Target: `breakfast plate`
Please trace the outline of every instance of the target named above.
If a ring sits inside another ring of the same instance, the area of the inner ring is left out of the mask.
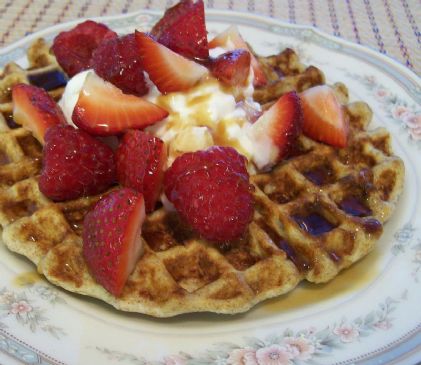
[[[409,70],[390,59],[371,50],[324,34],[312,28],[286,24],[273,19],[241,13],[209,10],[207,14],[208,32],[213,35],[236,23],[241,33],[259,55],[268,55],[289,47],[295,49],[303,63],[317,66],[325,73],[328,83],[343,82],[349,88],[351,101],[360,100],[367,102],[374,111],[373,126],[385,126],[393,135],[393,150],[405,163],[406,173],[404,190],[394,215],[385,226],[383,235],[372,253],[326,285],[302,284],[289,294],[263,302],[242,315],[190,314],[164,319],[120,312],[96,300],[69,293],[53,286],[36,274],[28,261],[0,246],[0,357],[1,363],[70,364],[118,363],[123,364],[249,364],[367,364],[390,363],[411,364],[421,360],[421,234],[421,168],[421,91],[419,78]],[[75,22],[52,27],[27,37],[0,51],[0,68],[12,60],[25,67],[26,49],[35,38],[43,37],[50,42],[59,31],[73,27]],[[143,11],[133,14],[97,19],[122,34],[138,29],[146,31],[159,19],[160,13],[151,11]]]

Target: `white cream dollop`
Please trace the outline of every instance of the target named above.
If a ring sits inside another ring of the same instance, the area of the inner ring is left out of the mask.
[[[95,72],[90,69],[89,70],[83,71],[77,74],[71,78],[68,82],[66,86],[63,94],[59,102],[59,106],[60,106],[65,116],[66,120],[69,125],[75,126],[72,120],[72,114],[78,100],[80,92],[82,88],[86,78],[89,74]]]

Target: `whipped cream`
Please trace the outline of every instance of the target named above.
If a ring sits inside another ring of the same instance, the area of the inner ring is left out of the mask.
[[[254,147],[247,131],[251,124],[248,119],[248,115],[244,107],[245,103],[260,112],[260,105],[253,102],[249,96],[250,90],[249,83],[253,89],[251,78],[246,87],[236,90],[242,101],[238,103],[231,89],[224,86],[214,78],[210,77],[198,85],[184,92],[175,92],[164,95],[157,95],[155,91],[149,94],[146,98],[169,111],[169,116],[165,119],[146,129],[160,138],[169,146],[168,153],[168,166],[172,164],[175,158],[183,153],[205,149],[213,145],[222,145],[234,147],[250,160],[255,154]]]
[[[68,82],[66,86],[63,94],[58,104],[59,104],[63,112],[65,117],[68,124],[73,126],[77,128],[74,124],[72,120],[72,114],[78,100],[80,92],[82,88],[86,78],[90,74],[95,72],[91,69],[84,71],[79,73],[73,76]]]

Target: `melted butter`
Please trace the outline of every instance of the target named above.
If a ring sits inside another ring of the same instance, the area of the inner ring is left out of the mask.
[[[376,249],[366,257],[349,268],[344,270],[329,282],[324,284],[315,284],[304,281],[289,294],[272,299],[262,304],[259,309],[265,312],[277,312],[300,309],[316,304],[319,304],[346,294],[355,293],[363,289],[375,280],[379,273],[378,260],[380,254],[380,250]]]
[[[22,273],[18,275],[12,280],[12,284],[17,287],[23,287],[27,286],[32,285],[42,280],[42,277],[35,271],[31,271],[23,273]]]

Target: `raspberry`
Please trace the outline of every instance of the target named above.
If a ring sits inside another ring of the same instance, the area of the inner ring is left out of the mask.
[[[230,147],[218,147],[214,146],[204,151],[183,154],[176,159],[170,168],[166,171],[164,185],[166,196],[172,202],[182,218],[188,222],[191,226],[205,238],[211,241],[230,241],[241,237],[244,233],[252,218],[253,212],[253,206],[252,187],[249,183],[249,176],[246,169],[246,159]]]
[[[104,191],[115,182],[115,170],[114,157],[112,149],[80,129],[76,129],[71,126],[65,126],[60,125],[50,127],[45,135],[45,143],[43,151],[43,165],[39,182],[39,187],[42,193],[53,200],[58,201],[73,199],[87,195],[97,194]]]
[[[119,38],[114,38],[103,43],[93,52],[92,56],[91,65],[97,74],[104,79],[112,83],[119,88],[125,93],[141,96],[148,92],[148,87],[145,82],[144,71],[141,65],[141,61],[136,41],[134,34],[130,34]]]
[[[68,31],[62,32],[54,39],[52,49],[59,64],[67,74],[67,75],[71,77],[80,72],[89,68],[92,53],[97,47],[103,41],[117,37],[116,33],[108,28],[106,25],[89,20],[87,20]]]

